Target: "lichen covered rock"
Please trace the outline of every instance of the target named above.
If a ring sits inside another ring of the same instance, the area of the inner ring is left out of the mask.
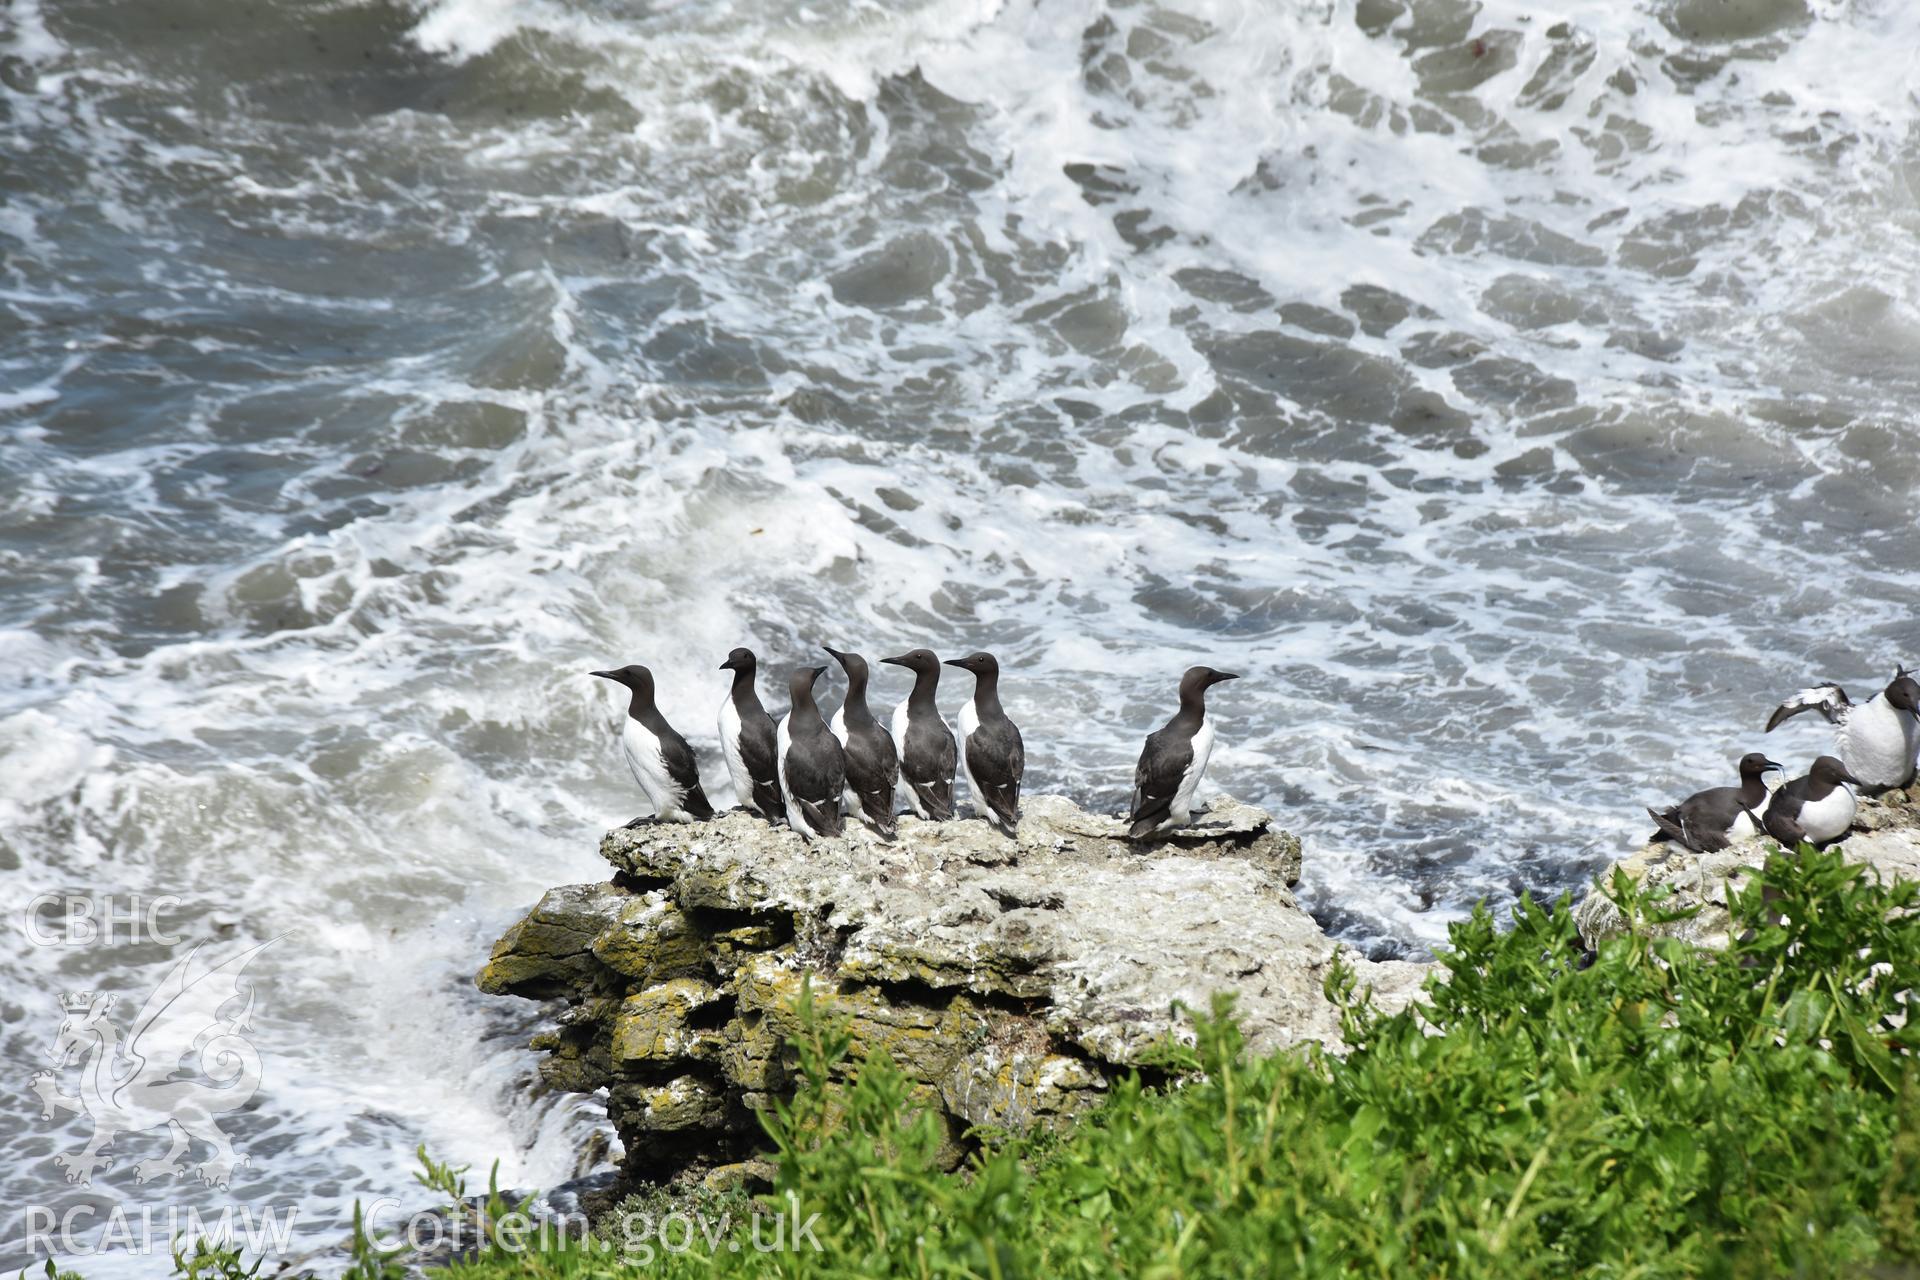
[[[627,1146],[631,1174],[656,1178],[702,1158],[740,1159],[751,1113],[791,1086],[797,1003],[805,986],[820,1011],[848,1028],[856,1057],[885,1051],[914,1083],[918,1101],[944,1114],[952,1133],[974,1126],[1013,1130],[1062,1124],[1100,1098],[1112,1082],[1222,990],[1237,993],[1243,1028],[1255,1050],[1313,1041],[1339,1048],[1337,1014],[1321,991],[1334,948],[1292,895],[1301,867],[1301,843],[1260,810],[1223,797],[1192,827],[1153,845],[1130,842],[1119,819],[1086,813],[1061,797],[1034,796],[1012,837],[973,819],[932,825],[904,816],[891,844],[859,832],[811,843],[738,810],[701,824],[650,824],[608,832],[600,850],[616,874],[612,884],[555,889],[503,937],[477,980],[484,991],[567,1000],[559,1025],[536,1038],[545,1079],[559,1089],[609,1089],[609,1114]],[[1415,993],[1429,966],[1350,959],[1387,1008]]]

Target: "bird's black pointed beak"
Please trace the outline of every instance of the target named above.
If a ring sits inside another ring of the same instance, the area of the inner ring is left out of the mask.
[[[1215,672],[1212,679],[1211,683],[1219,683],[1238,679],[1240,677],[1238,673]]]
[[[619,673],[607,670],[589,671],[592,676],[610,679],[616,681],[620,679]]]
[[[1775,772],[1786,773],[1786,767],[1769,759],[1764,762],[1763,773],[1768,772]]]
[[[1843,771],[1840,776],[1842,782],[1858,786],[1866,785],[1849,771]]]
[[[847,655],[841,651],[836,650],[832,647],[823,645],[822,649],[839,662],[844,665]]]
[[[816,680],[821,676],[826,674],[829,669],[825,666],[818,666],[811,669],[813,676]]]
[[[962,669],[966,668],[966,659],[950,659],[943,661],[943,665],[947,665]]]
[[[901,655],[890,657],[882,657],[879,661],[885,664],[908,666],[905,655]]]

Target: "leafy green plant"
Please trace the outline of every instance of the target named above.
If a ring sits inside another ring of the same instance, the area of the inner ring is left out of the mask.
[[[408,1251],[404,1244],[386,1244],[373,1235],[366,1222],[362,1206],[356,1199],[353,1210],[351,1235],[349,1241],[350,1264],[343,1274],[343,1280],[404,1280],[407,1268],[400,1260]]]
[[[471,1166],[454,1167],[434,1161],[423,1145],[416,1148],[416,1157],[422,1168],[414,1174],[416,1183],[447,1196],[447,1210],[457,1223],[472,1230],[490,1247],[499,1248],[504,1246],[501,1234],[504,1222],[510,1218],[523,1221],[537,1194],[530,1194],[516,1201],[509,1200],[499,1189],[499,1160],[495,1160],[490,1169],[486,1194],[477,1204],[471,1202],[467,1193],[465,1177]]]
[[[258,1259],[249,1267],[242,1265],[242,1253],[237,1247],[217,1246],[204,1238],[193,1241],[193,1251],[190,1256],[183,1247],[175,1247],[172,1251],[175,1274],[183,1280],[252,1280],[259,1272],[264,1260]]]

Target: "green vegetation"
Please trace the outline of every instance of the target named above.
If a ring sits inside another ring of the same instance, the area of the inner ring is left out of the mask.
[[[1837,852],[1776,858],[1731,905],[1748,932],[1726,953],[1701,952],[1653,932],[1673,916],[1620,875],[1608,888],[1631,924],[1585,967],[1566,899],[1550,908],[1523,901],[1505,932],[1483,910],[1451,930],[1450,979],[1430,984],[1424,1006],[1382,1016],[1344,969],[1330,977],[1352,1053],[1246,1056],[1226,998],[1198,1022],[1197,1044],[1167,1050],[1183,1082],[1163,1091],[1130,1081],[1064,1138],[1001,1142],[956,1174],[938,1169],[935,1120],[910,1111],[907,1082],[885,1058],[862,1063],[849,1086],[828,1079],[846,1039],[808,1016],[797,1096],[764,1121],[778,1152],[778,1182],[751,1220],[766,1244],[780,1221],[786,1250],[758,1253],[746,1222],[689,1224],[684,1253],[661,1248],[661,1219],[633,1208],[597,1240],[516,1251],[507,1236],[447,1272],[463,1280],[716,1275],[1018,1277],[1410,1276],[1631,1278],[1920,1275],[1920,1027],[1907,1019],[1920,980],[1920,887],[1877,885]],[[751,1215],[740,1197],[704,1207]]]

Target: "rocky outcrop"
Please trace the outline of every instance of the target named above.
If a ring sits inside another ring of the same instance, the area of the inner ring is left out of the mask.
[[[1118,1074],[1143,1066],[1148,1050],[1185,1022],[1174,1003],[1205,1010],[1214,992],[1236,992],[1244,1032],[1257,1050],[1317,1041],[1339,1049],[1337,1013],[1321,992],[1334,947],[1291,893],[1301,870],[1301,844],[1262,811],[1223,797],[1191,828],[1155,845],[1129,843],[1119,820],[1088,814],[1060,797],[1036,796],[1012,838],[976,820],[931,824],[904,817],[894,844],[857,834],[811,844],[737,810],[701,825],[651,824],[609,832],[600,845],[613,880],[554,889],[500,939],[476,982],[486,992],[564,1001],[554,1025],[534,1038],[543,1078],[559,1090],[608,1090],[608,1112],[628,1151],[628,1173],[653,1180],[750,1155],[759,1132],[751,1114],[789,1086],[795,999],[809,982],[817,1005],[849,1027],[856,1055],[884,1048],[916,1084],[918,1097],[945,1117],[956,1143],[970,1126],[1028,1129],[1058,1124],[1097,1101]],[[1385,1008],[1399,1007],[1417,990],[1429,966],[1349,958]]]
[[[1655,927],[1654,931],[1701,946],[1726,947],[1729,935],[1728,885],[1740,886],[1749,870],[1762,864],[1774,842],[1751,837],[1714,854],[1697,854],[1673,842],[1650,843],[1603,872],[1599,883],[1610,883],[1615,869],[1623,870],[1646,888],[1665,887],[1672,893],[1665,906],[1699,909],[1693,916]],[[1871,866],[1888,884],[1897,879],[1920,880],[1920,797],[1898,790],[1860,800],[1853,830],[1839,846],[1849,860]],[[1600,892],[1589,892],[1576,909],[1575,921],[1588,947],[1623,931],[1626,924],[1617,906]]]

